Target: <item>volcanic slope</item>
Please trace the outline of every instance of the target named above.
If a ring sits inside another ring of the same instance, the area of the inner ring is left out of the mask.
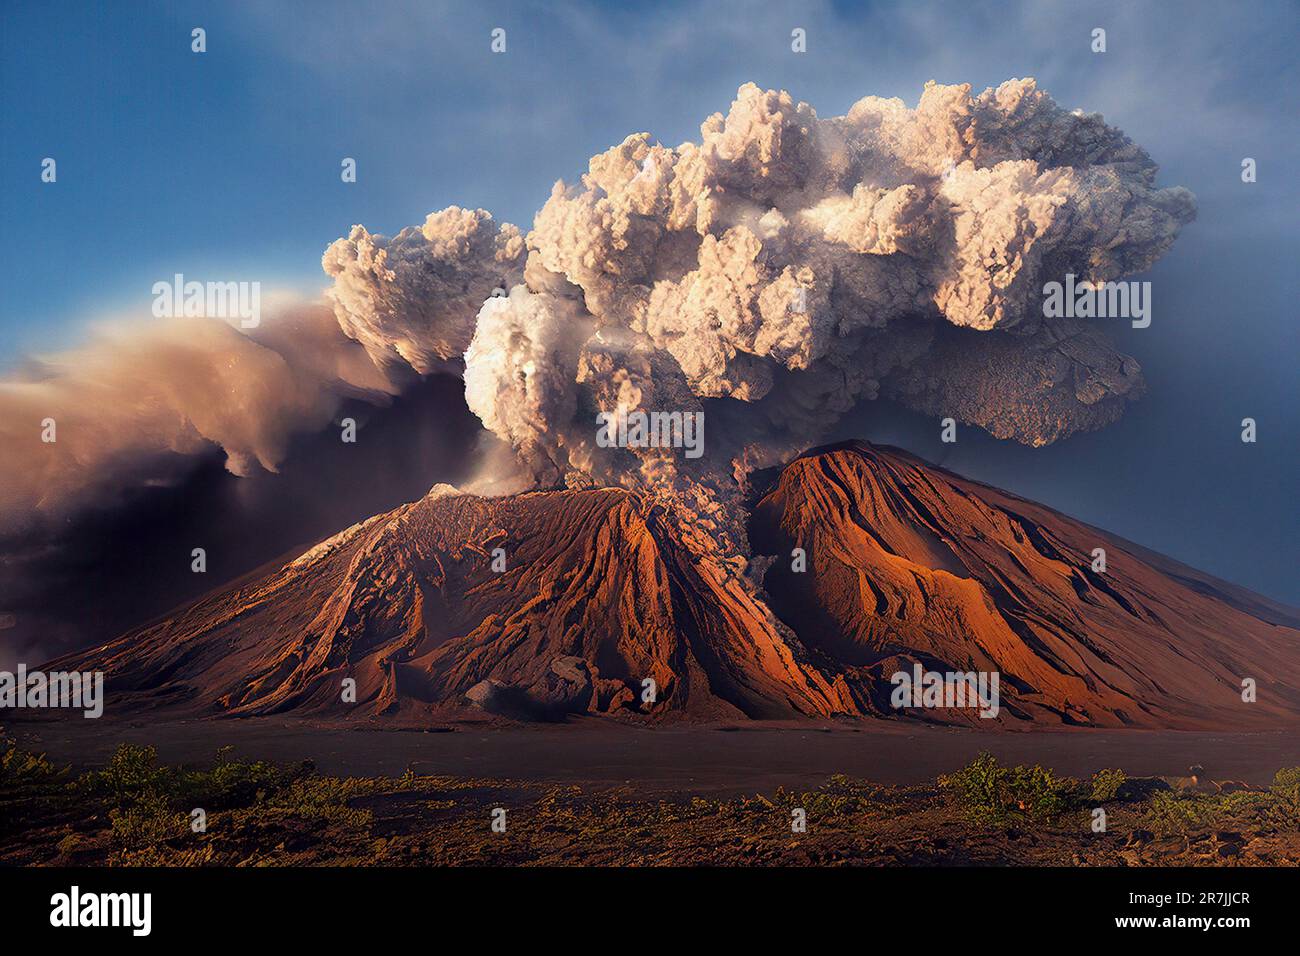
[[[698,545],[702,532],[654,500],[624,489],[542,491],[485,499],[438,486],[422,499],[351,527],[284,565],[220,591],[102,647],[47,665],[107,673],[110,709],[157,710],[188,716],[246,716],[291,712],[323,717],[440,720],[467,707],[517,719],[559,719],[572,714],[611,714],[638,720],[881,716],[1010,728],[1049,724],[1253,730],[1300,724],[1300,614],[1039,505],[954,475],[897,450],[854,443],[808,453],[787,465],[755,504],[749,530],[759,588],[737,560]],[[969,708],[891,708],[892,675],[917,663],[927,670],[998,672],[1001,709],[992,720]],[[1257,681],[1257,701],[1241,700],[1245,677]],[[795,548],[806,553],[806,571],[792,571]],[[1093,571],[1095,548],[1105,549],[1106,571]],[[355,701],[343,699],[348,678],[355,681]]]

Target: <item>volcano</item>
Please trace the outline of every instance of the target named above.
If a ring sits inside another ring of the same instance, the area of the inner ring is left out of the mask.
[[[1300,726],[1300,613],[1037,504],[944,471],[901,451],[856,442],[811,451],[777,471],[751,501],[748,558],[699,546],[701,531],[660,500],[620,488],[540,491],[487,499],[438,485],[421,499],[353,526],[284,564],[252,575],[100,648],[66,656],[48,669],[102,670],[107,676],[109,712],[239,717],[291,713],[324,718],[439,721],[465,712],[522,720],[560,720],[588,714],[629,721],[884,718],[1018,729],[1047,725],[1242,730]],[[924,671],[999,674],[1001,703],[995,718],[968,707],[895,708],[893,674]],[[1105,570],[1094,570],[1098,548],[1105,552]]]

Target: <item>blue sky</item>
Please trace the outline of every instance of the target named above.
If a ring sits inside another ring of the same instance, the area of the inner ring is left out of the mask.
[[[1297,462],[1297,188],[1300,6],[1283,1],[1226,9],[1219,3],[669,4],[519,3],[8,3],[0,14],[0,212],[11,244],[0,262],[0,368],[26,354],[76,344],[82,324],[107,314],[148,314],[151,284],[176,272],[312,289],[324,286],[319,254],[354,222],[389,234],[450,203],[483,207],[526,228],[557,178],[575,179],[591,155],[641,129],[670,145],[687,139],[747,81],[787,89],[825,115],[838,114],[863,95],[899,96],[914,105],[924,81],[969,82],[978,89],[1015,76],[1032,75],[1064,105],[1101,112],[1145,147],[1161,165],[1161,185],[1185,184],[1199,196],[1200,216],[1153,272],[1156,316],[1151,330],[1118,332],[1119,345],[1141,360],[1152,392],[1120,425],[1046,449],[1029,451],[975,436],[950,454],[947,465],[1039,499],[1189,562],[1294,601]],[[930,423],[873,409],[861,428],[934,455]],[[1242,446],[1237,423],[1247,414],[1260,420],[1261,444]],[[1241,157],[1257,159],[1260,181],[1247,187],[1238,177]],[[795,25],[808,30],[808,54],[791,54],[788,35]],[[338,165],[345,155],[358,159],[358,183],[342,184]],[[58,161],[58,183],[40,183],[40,161],[49,155]],[[1088,39],[1097,25],[1107,29],[1108,51],[1093,55]],[[490,53],[489,32],[507,29],[507,54]],[[190,52],[190,30],[206,28],[208,52]]]

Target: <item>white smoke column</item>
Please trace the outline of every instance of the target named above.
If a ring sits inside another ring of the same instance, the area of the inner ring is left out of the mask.
[[[579,346],[591,330],[574,301],[545,294],[532,294],[522,285],[514,287],[508,296],[488,298],[479,312],[475,334],[465,354],[466,403],[492,432],[507,441],[538,467],[538,476],[554,482],[565,472],[550,450],[562,447],[576,410],[574,380]]]

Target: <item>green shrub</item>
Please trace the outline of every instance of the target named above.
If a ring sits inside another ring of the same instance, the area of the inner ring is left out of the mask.
[[[963,807],[970,810],[1001,811],[1003,807],[1003,782],[1006,772],[989,752],[981,752],[971,764],[953,774],[939,777],[939,784],[941,788],[952,792]]]
[[[1020,810],[1037,819],[1054,819],[1066,810],[1077,786],[1074,781],[1056,776],[1052,770],[1038,765],[1028,766],[1018,766],[1012,769],[1008,790],[1011,802]]]
[[[254,803],[287,786],[301,774],[299,768],[282,768],[261,761],[249,763],[231,760],[219,763],[208,771],[185,771],[177,782],[176,789],[187,804],[213,809],[244,806]]]
[[[6,737],[0,737],[0,793],[38,784],[53,782],[61,773],[48,760],[44,754],[35,754],[18,748],[14,740]]]
[[[1300,801],[1300,767],[1282,768],[1277,771],[1270,789],[1278,795]]]
[[[1237,791],[1223,794],[1185,793],[1174,791],[1159,791],[1151,797],[1146,810],[1146,826],[1156,832],[1166,834],[1183,834],[1191,831],[1229,827],[1236,828],[1264,824],[1294,827],[1299,820],[1294,809],[1288,809],[1286,797],[1274,791]]]
[[[1122,770],[1114,769],[1103,769],[1093,775],[1091,786],[1090,801],[1094,803],[1105,803],[1115,799],[1128,778]]]
[[[126,808],[148,801],[162,801],[174,809],[188,809],[199,806],[209,809],[220,809],[250,805],[271,793],[281,790],[306,772],[303,765],[286,768],[263,762],[244,762],[231,759],[230,748],[219,749],[215,765],[209,769],[190,769],[158,765],[156,748],[121,744],[104,769],[85,774],[78,783],[88,793],[105,796],[117,807]]]
[[[877,798],[881,788],[842,774],[834,774],[823,784],[815,790],[806,792],[790,792],[779,786],[775,794],[775,804],[786,808],[801,807],[813,818],[831,818],[845,814],[869,812],[881,808]]]
[[[1275,799],[1275,815],[1290,823],[1300,823],[1300,767],[1282,768],[1275,775],[1270,791]]]
[[[1069,778],[1057,777],[1052,770],[1039,765],[1002,767],[990,753],[982,752],[965,768],[939,779],[940,787],[954,795],[958,803],[968,814],[977,819],[995,821],[1016,815],[1022,815],[1038,820],[1052,820],[1067,810],[1077,790],[1077,783]]]
[[[1216,799],[1207,795],[1194,793],[1180,793],[1176,791],[1161,791],[1153,794],[1148,806],[1146,818],[1150,829],[1156,833],[1169,834],[1180,834],[1191,830],[1202,829],[1215,825],[1224,809]]]
[[[139,747],[124,743],[119,746],[103,770],[88,772],[79,779],[78,784],[87,793],[107,796],[117,807],[125,807],[137,802],[147,793],[156,789],[161,783],[166,771],[157,766],[157,751],[153,746]]]
[[[136,850],[156,846],[169,840],[180,838],[189,833],[187,815],[172,809],[164,796],[155,793],[144,796],[132,806],[112,809],[109,813],[113,842],[121,849]]]
[[[81,842],[80,836],[75,833],[69,833],[58,842],[57,847],[60,853],[64,855],[71,854]]]

